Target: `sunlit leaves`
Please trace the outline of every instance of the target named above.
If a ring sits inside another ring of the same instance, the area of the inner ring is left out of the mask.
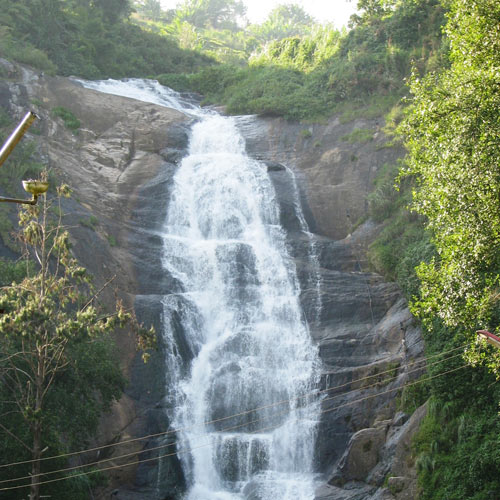
[[[500,78],[500,3],[488,0],[453,0],[447,29],[451,42],[453,67],[438,75],[430,74],[421,79],[414,73],[411,82],[413,106],[401,129],[405,137],[409,155],[403,175],[414,175],[417,187],[414,192],[413,209],[425,216],[432,231],[439,258],[419,267],[417,271],[422,283],[420,297],[413,305],[413,310],[431,325],[433,315],[440,317],[447,325],[468,327],[472,334],[475,327],[497,328],[500,323],[498,296],[493,293],[500,286],[500,160]],[[483,40],[490,40],[487,47]]]
[[[68,446],[80,447],[96,429],[101,412],[120,396],[125,382],[119,366],[111,350],[113,345],[109,335],[116,327],[130,324],[136,332],[140,329],[131,313],[119,302],[111,313],[105,313],[97,302],[99,295],[92,287],[86,271],[72,255],[69,236],[61,221],[60,197],[69,195],[68,186],[61,186],[55,199],[42,196],[38,205],[20,209],[20,239],[25,249],[24,258],[28,261],[35,259],[35,266],[26,266],[27,276],[21,281],[1,289],[0,300],[0,413],[18,416],[9,420],[10,434],[0,429],[0,449],[4,454],[6,450],[15,462],[22,455],[13,451],[18,442],[10,440],[13,434],[22,435],[32,450],[31,458],[36,464],[40,456],[35,450],[50,445],[52,455]],[[152,346],[152,339],[140,338],[146,348]],[[28,468],[20,473],[26,476]],[[55,204],[57,210],[51,210]]]
[[[218,28],[235,28],[239,18],[243,17],[246,11],[244,3],[240,0],[184,0],[178,7],[176,11],[176,18],[181,21],[186,21],[196,27],[201,28],[209,27]]]

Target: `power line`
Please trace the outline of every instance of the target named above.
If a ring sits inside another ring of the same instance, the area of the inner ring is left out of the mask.
[[[412,366],[413,364],[417,364],[434,358],[446,354],[448,354],[457,350],[462,349],[468,346],[470,344],[464,344],[454,348],[447,351],[444,351],[434,355],[427,357],[424,356],[420,358],[407,364],[407,366]],[[365,378],[369,378],[377,376],[394,370],[392,369],[387,370],[387,371],[365,377]],[[378,361],[382,362],[394,359],[399,356],[395,357],[391,356]],[[329,372],[324,372],[323,375],[339,374],[335,371],[331,371]],[[408,350],[415,345],[421,341],[419,340],[407,347]],[[350,383],[354,383],[365,380],[363,379],[356,380],[343,385],[347,385]],[[342,387],[341,385],[337,387]]]
[[[155,447],[139,452],[134,452],[89,463],[57,470],[40,473],[35,475],[31,475],[10,479],[0,481],[0,484],[28,479],[31,479],[32,477],[45,476],[57,473],[68,472],[86,467],[89,467],[112,461],[137,455],[143,453],[171,447],[179,443],[178,441]],[[368,386],[355,389],[323,399],[321,403],[362,390],[366,390],[374,387],[378,387],[381,383],[387,384],[397,379],[400,375],[396,375],[387,379],[380,381]],[[237,429],[269,419],[284,415],[289,413],[289,408],[283,411],[269,416],[256,419],[252,421],[222,429],[216,432],[222,432]],[[444,359],[406,372],[408,374],[424,369],[460,356],[460,353]],[[389,372],[393,372],[393,369],[388,371],[379,373],[370,377],[379,376]],[[320,391],[325,393],[330,390]]]
[[[391,369],[372,375],[371,375],[336,386],[326,389],[313,391],[304,395],[289,399],[276,402],[217,419],[206,421],[198,425],[210,425],[241,416],[249,414],[253,412],[277,406],[294,401],[342,388],[352,384],[364,381],[393,371],[395,369]],[[185,431],[190,429],[190,427],[185,427],[161,432],[106,445],[83,450],[46,457],[40,457],[40,461],[54,460],[54,459],[73,456],[111,448],[120,445],[129,444],[135,442]],[[408,363],[409,366],[441,356],[465,347],[469,344],[463,344],[463,345],[434,355],[426,358],[425,356],[418,360]],[[27,460],[6,464],[0,465],[0,469],[34,462],[36,460]],[[393,359],[392,356],[380,360],[381,362]],[[336,372],[326,372],[324,375],[334,374]]]
[[[189,452],[206,446],[210,446],[213,443],[207,443],[202,445],[181,450],[151,458],[140,460],[125,464],[112,466],[105,468],[74,474],[70,476],[43,481],[34,484],[38,486],[42,485],[74,478],[86,475],[132,466],[157,460]],[[344,407],[353,405],[363,401],[396,391],[401,390],[401,386],[375,394],[364,397],[357,400],[351,401],[338,406],[321,411],[319,414],[324,414]],[[436,378],[452,373],[470,366],[466,364],[439,374],[407,384],[405,387],[412,386],[429,381]],[[0,488],[0,491],[6,491],[30,487],[32,484],[27,484],[9,487]],[[279,427],[277,426],[270,426],[270,427],[260,429],[251,433],[261,432]]]

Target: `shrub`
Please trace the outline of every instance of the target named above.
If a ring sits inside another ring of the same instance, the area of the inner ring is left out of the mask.
[[[57,70],[57,66],[51,61],[46,52],[35,47],[28,42],[13,39],[11,36],[0,37],[0,53],[4,58],[16,61],[16,62],[28,65],[52,75],[56,74]]]
[[[29,271],[33,271],[33,262],[27,263],[23,261],[14,261],[2,258],[0,258],[0,286],[6,286],[11,284],[14,282],[18,283],[22,281],[27,275]]]
[[[80,128],[81,124],[74,114],[69,110],[61,106],[52,108],[52,115],[57,117],[61,117],[66,127],[74,132],[75,132]]]
[[[365,129],[355,128],[351,133],[343,136],[341,138],[342,141],[346,141],[352,144],[355,143],[363,143],[368,142],[373,140],[373,136],[376,130],[370,129]]]
[[[79,221],[81,225],[88,228],[92,230],[95,230],[99,222],[96,216],[91,215],[88,219],[83,219],[83,218]]]

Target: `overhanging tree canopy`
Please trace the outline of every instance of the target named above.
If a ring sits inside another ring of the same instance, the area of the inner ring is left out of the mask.
[[[421,296],[413,305],[413,309],[425,320],[437,314],[448,326],[464,326],[471,329],[471,336],[476,327],[498,328],[500,321],[500,56],[500,4],[495,0],[453,0],[450,4],[449,21],[447,31],[451,44],[451,68],[439,75],[431,74],[421,79],[415,74],[412,79],[413,107],[402,128],[409,154],[404,174],[415,176],[417,185],[414,194],[413,209],[427,217],[439,257],[426,264],[421,264],[417,271],[422,282]],[[500,375],[500,356],[494,352],[487,361],[496,373]]]

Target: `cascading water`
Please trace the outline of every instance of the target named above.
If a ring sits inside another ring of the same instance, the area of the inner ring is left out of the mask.
[[[312,500],[314,496],[313,458],[319,401],[306,395],[315,390],[319,372],[319,356],[312,343],[299,303],[300,290],[293,261],[287,252],[285,232],[279,222],[279,207],[265,165],[245,155],[245,145],[233,119],[198,110],[195,114],[201,118],[192,128],[189,151],[175,175],[163,233],[164,247],[163,265],[180,285],[182,292],[164,297],[164,316],[167,363],[172,383],[168,390],[173,428],[180,429],[177,447],[188,485],[187,500],[251,499],[256,500]],[[96,89],[144,99],[145,88],[153,89],[155,96],[145,100],[167,105],[173,94],[138,80],[92,85]],[[169,326],[174,322],[181,325],[183,339]],[[192,359],[187,369],[181,350]],[[193,113],[177,100],[176,108]],[[140,95],[133,91],[134,86],[141,89]]]

